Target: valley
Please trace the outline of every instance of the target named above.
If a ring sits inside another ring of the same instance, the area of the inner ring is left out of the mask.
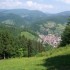
[[[36,33],[39,37],[39,35],[49,36],[47,35],[52,34],[53,37],[53,35],[59,37],[61,37],[61,35],[64,30],[67,23],[68,18],[70,14],[70,12],[69,11],[65,11],[60,13],[54,14],[49,14],[51,13],[47,14],[40,11],[34,10],[20,9],[15,9],[7,10],[3,9],[5,10],[0,10],[0,25],[3,25],[11,27],[15,27],[23,29],[29,30]],[[55,42],[56,40],[55,41],[55,36],[54,38]],[[32,35],[31,37],[33,37]],[[44,39],[43,40],[44,42]],[[53,43],[54,45],[54,42]]]
[[[20,9],[0,9],[0,70],[70,70],[70,18],[70,11],[66,11],[53,14],[40,11],[41,10],[36,10]]]
[[[56,36],[53,34],[49,34],[47,35],[40,35],[38,36],[42,39],[38,39],[42,42],[44,43],[42,44],[46,44],[47,43],[54,47],[58,47],[59,43],[60,45],[61,37]]]

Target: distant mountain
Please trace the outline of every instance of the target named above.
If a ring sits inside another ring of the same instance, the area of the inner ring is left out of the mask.
[[[67,22],[70,15],[70,11],[67,11],[55,14],[51,14],[47,13],[47,14],[40,11],[34,10],[20,9],[14,9],[8,10],[0,9],[0,22],[3,24],[16,26],[24,28],[27,28],[32,30],[38,33],[44,33],[42,34],[53,33],[59,33],[60,34],[62,30],[63,32],[64,27]]]
[[[22,16],[27,15],[34,15],[45,16],[45,13],[41,12],[42,11],[33,10],[21,9],[13,9],[9,10],[2,10],[2,12],[7,14],[11,13]]]
[[[70,16],[70,11],[63,11],[65,12],[58,13],[58,14],[66,16]]]
[[[1,14],[0,17],[0,22],[4,24],[9,24],[7,23],[11,24],[11,21],[13,25],[16,26],[17,25],[18,26],[22,25],[20,26],[25,25],[25,22],[23,18],[18,15],[14,14],[10,14],[12,13],[8,14]]]
[[[14,16],[17,17],[17,14],[21,19],[23,19],[24,21],[26,21],[26,24],[29,24],[30,25],[31,23],[33,24],[35,22],[41,19],[41,20],[47,17],[47,16],[46,14],[40,11],[37,11],[37,10],[34,11],[34,10],[27,10],[27,9],[12,9],[12,10],[0,10],[1,15],[0,15],[1,18],[2,19],[4,20],[2,17],[4,17],[5,15],[8,16],[9,15],[10,18],[12,16],[11,14],[15,15],[13,16],[14,19]],[[9,14],[10,14],[10,15]],[[21,24],[20,25],[21,25]]]
[[[51,21],[53,21],[57,23],[62,23],[60,24],[65,23],[67,22],[70,15],[70,11],[66,11],[64,12],[63,12],[51,15],[48,20]]]
[[[12,14],[16,15],[17,17],[17,15],[21,17],[20,18],[24,19],[24,20],[29,22],[27,23],[33,23],[31,24],[35,23],[37,23],[35,22],[40,20],[41,22],[41,20],[44,21],[52,21],[58,23],[62,23],[67,22],[67,20],[70,15],[70,11],[67,11],[55,14],[48,14],[50,13],[47,14],[40,11],[34,10],[20,9],[16,9],[6,10],[2,9],[1,11],[0,9],[0,16],[5,15]],[[10,16],[11,16],[12,15],[10,15]]]

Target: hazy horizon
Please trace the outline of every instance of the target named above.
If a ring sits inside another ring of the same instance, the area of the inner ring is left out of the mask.
[[[46,0],[0,0],[0,9],[24,9],[33,10],[37,10],[47,13],[57,13],[65,11],[70,11],[70,0],[48,0],[50,1]]]

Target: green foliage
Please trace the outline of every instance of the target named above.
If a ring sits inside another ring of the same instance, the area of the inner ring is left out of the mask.
[[[26,58],[14,58],[6,60],[0,60],[0,70],[56,70],[54,69],[59,70],[61,70],[60,68],[61,66],[62,70],[64,70],[69,70],[70,68],[70,56],[69,53],[70,55],[70,45],[65,46],[67,47],[63,47],[57,48],[46,52],[40,53],[44,56],[37,56],[28,58],[24,57]],[[69,55],[68,57],[67,55],[68,55]]]
[[[26,31],[22,32],[21,31],[21,36],[25,35],[24,36],[28,39],[35,40],[37,40],[37,37],[34,35]]]
[[[52,52],[53,53],[48,56],[50,57],[46,59],[44,65],[45,66],[47,70],[69,70],[70,68],[70,45],[68,45],[63,48],[54,49],[56,50]]]
[[[60,46],[64,46],[68,44],[70,44],[70,23],[68,23],[63,33],[61,38],[62,40],[60,44]]]
[[[0,60],[0,70],[46,70],[46,68],[42,66],[38,66],[43,63],[43,59],[45,58],[41,57],[37,58],[39,57],[32,57],[30,58],[17,58],[5,60]]]
[[[53,33],[59,35],[62,33],[65,26],[67,22],[67,18],[69,17],[70,13],[70,12],[66,11],[68,12],[63,12],[56,14],[51,15],[53,14],[47,14],[40,11],[35,11],[23,9],[13,9],[15,10],[11,9],[13,10],[6,10],[5,12],[5,10],[0,13],[0,22],[5,25],[7,26],[11,26],[9,27],[14,26],[15,26],[19,28],[28,28],[28,29],[33,31],[36,32],[44,34]],[[29,16],[26,16],[27,15]]]
[[[53,49],[53,46],[52,46],[47,43],[45,45],[44,43],[45,51],[49,51],[49,50]]]
[[[58,24],[54,22],[50,21],[48,23],[48,21],[45,23],[42,24],[44,25],[40,25],[40,32],[47,35],[48,34],[54,34],[60,36],[62,33],[65,27],[65,24],[62,24],[58,23]]]
[[[13,40],[14,42],[13,36],[10,35],[10,33],[4,30],[0,30],[0,47],[1,53],[0,54],[2,54],[3,58],[7,58],[5,57],[9,58],[13,51],[14,47],[14,45],[13,47],[14,43]]]
[[[38,42],[37,41],[37,35],[36,38],[34,33],[32,34],[27,31],[23,31],[21,28],[20,30],[13,27],[12,29],[12,27],[0,26],[1,27],[0,30],[1,28],[0,33],[0,58],[5,58],[18,57],[30,57],[35,55],[40,52],[44,51],[44,49],[42,48],[44,48],[42,44]],[[21,34],[22,32],[22,36]],[[16,32],[18,33],[15,33]]]
[[[70,54],[66,55],[64,55],[52,57],[45,60],[45,62],[44,66],[47,67],[47,70],[69,70],[70,68]]]
[[[31,57],[32,53],[32,49],[33,51],[32,46],[32,42],[30,40],[27,42],[28,52],[28,57]]]
[[[65,55],[70,54],[70,45],[69,45],[62,47],[58,48],[54,48],[48,51],[40,53],[35,56],[39,57],[52,57],[61,55]]]

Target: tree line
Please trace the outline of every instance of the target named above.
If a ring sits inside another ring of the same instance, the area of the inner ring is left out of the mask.
[[[70,44],[70,18],[66,26],[66,27],[61,36],[61,39],[60,46],[62,46],[62,47]]]
[[[13,58],[13,57],[30,57],[36,55],[36,54],[45,50],[43,46],[43,44],[37,41],[34,40],[31,40],[26,38],[26,39],[24,35],[22,36],[20,34],[17,35],[16,33],[16,36],[14,34],[17,30],[15,31],[15,29],[14,30],[12,28],[9,27],[9,28],[8,27],[6,28],[6,27],[0,27],[0,59]],[[19,33],[21,33],[19,32]],[[15,32],[14,31],[15,31]]]

